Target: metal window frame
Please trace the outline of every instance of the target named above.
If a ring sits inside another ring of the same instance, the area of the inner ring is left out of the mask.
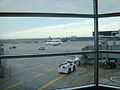
[[[14,55],[0,55],[0,59],[4,59],[17,58],[22,58],[35,57],[48,57],[59,56],[72,55],[84,54],[89,53],[94,53],[94,50],[88,50],[90,51],[85,51],[79,52],[81,51],[71,52],[63,52],[55,53],[51,53],[37,54],[28,54]]]
[[[92,14],[77,14],[73,13],[75,14],[71,13],[45,13],[33,12],[35,13],[29,12],[0,12],[0,17],[59,17],[72,18],[72,17],[75,18],[94,18],[94,15]]]
[[[95,86],[98,86],[99,85],[98,74],[98,61],[99,53],[115,53],[120,54],[120,51],[114,50],[115,51],[111,50],[112,51],[108,50],[99,50],[98,44],[99,40],[98,33],[99,29],[98,31],[98,25],[99,21],[98,20],[99,18],[114,17],[120,16],[120,12],[111,13],[99,14],[98,13],[98,0],[93,0],[93,8],[94,14],[84,14],[68,13],[41,13],[33,12],[35,13],[31,12],[0,12],[0,17],[58,17],[62,18],[60,17],[71,18],[93,18],[94,20],[94,30],[95,34],[94,41],[95,50],[91,51],[75,52],[70,52],[64,53],[66,52],[54,53],[38,54],[32,54],[16,55],[0,55],[0,59],[18,58],[22,58],[35,57],[44,57],[57,56],[72,55],[80,54],[89,53],[95,53],[95,57],[94,70],[94,82]]]
[[[98,39],[99,41],[98,32],[98,1],[97,0],[93,0],[93,4],[94,14],[94,30],[95,34],[94,43],[94,52],[95,56],[94,67],[94,83],[97,87],[98,85],[98,81],[99,83],[98,78],[99,77],[98,74],[99,76],[98,72],[99,74],[98,70],[98,66],[99,52],[98,54],[99,48],[99,43]]]
[[[0,55],[0,59],[5,59],[18,58],[22,58],[35,57],[48,57],[59,56],[72,55],[84,54],[95,53],[95,51],[93,50],[89,50],[87,51],[78,51],[74,52],[76,51],[72,52],[65,52],[51,53],[37,54],[27,54],[13,55]],[[98,53],[107,53],[120,54],[120,50],[99,50]]]

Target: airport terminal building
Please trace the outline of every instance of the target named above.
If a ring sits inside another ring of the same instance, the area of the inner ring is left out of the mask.
[[[119,30],[109,31],[99,31],[98,34],[100,36],[115,36],[119,34],[120,32],[120,28]],[[93,31],[93,36],[95,36],[95,35]]]

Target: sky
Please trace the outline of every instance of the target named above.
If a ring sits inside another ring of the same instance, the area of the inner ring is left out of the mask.
[[[0,17],[0,39],[8,39],[35,38],[46,38],[50,36],[53,37],[65,37],[76,36],[81,37],[92,36],[92,32],[94,31],[94,24],[93,19],[85,18],[67,18],[39,17]],[[10,11],[24,12],[22,11],[29,12],[45,12],[66,13],[74,13],[91,14],[93,13],[92,4],[93,3],[92,0],[74,0],[74,3],[73,0],[37,0],[35,3],[35,0],[1,0],[0,3],[0,11],[3,12],[7,11],[12,12]],[[112,18],[107,18],[99,19],[99,29],[100,31],[119,30],[120,28],[120,17],[116,17]],[[120,12],[120,4],[119,6],[120,0],[99,0],[99,13],[103,13],[116,12]]]
[[[85,19],[81,18],[83,19],[73,18],[54,18],[46,17],[48,18],[40,17],[13,17],[15,18],[11,17],[6,17],[8,18],[0,18],[0,30],[1,28],[0,32],[1,36],[0,38],[46,38],[50,36],[53,37],[62,37],[79,36],[88,36],[92,35],[93,27],[93,19]]]

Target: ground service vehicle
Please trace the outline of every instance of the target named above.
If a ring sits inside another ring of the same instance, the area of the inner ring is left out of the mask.
[[[70,60],[65,62],[64,63],[59,65],[58,68],[58,72],[60,73],[64,73],[69,74],[77,69],[75,62],[76,61]]]
[[[77,65],[80,65],[80,58],[77,56],[69,56],[67,60],[66,58],[66,61],[75,61],[73,62]]]

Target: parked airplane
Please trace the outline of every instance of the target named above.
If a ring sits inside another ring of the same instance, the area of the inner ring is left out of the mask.
[[[53,40],[49,40],[45,42],[45,45],[53,45],[54,46],[59,45],[63,43],[61,40],[62,39],[51,39]]]

